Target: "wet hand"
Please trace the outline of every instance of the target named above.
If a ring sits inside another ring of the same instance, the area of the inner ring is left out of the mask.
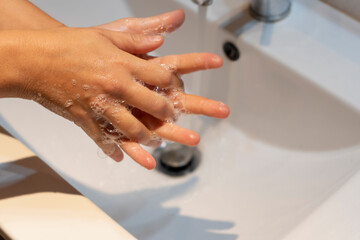
[[[166,122],[138,108],[134,108],[133,113],[129,115],[129,105],[116,94],[109,99],[106,94],[98,94],[89,90],[90,85],[88,81],[82,82],[74,78],[71,84],[87,92],[88,99],[94,94],[90,105],[92,111],[87,111],[76,105],[80,102],[79,93],[75,94],[75,100],[70,98],[55,102],[40,91],[33,91],[34,98],[53,111],[71,120],[84,129],[90,137],[94,139],[101,149],[112,158],[118,161],[122,159],[123,155],[119,146],[131,157],[143,166],[150,169],[155,166],[155,162],[150,154],[141,148],[138,142],[148,145],[157,144],[152,139],[159,137],[189,145],[196,145],[200,137],[194,132],[180,127],[175,124]],[[223,118],[228,115],[228,109],[224,104],[197,96],[185,94],[179,88],[182,84],[182,80],[175,78],[177,74],[189,73],[193,71],[209,68],[215,68],[221,66],[221,59],[211,54],[189,54],[180,56],[170,56],[149,60],[157,65],[166,65],[172,69],[175,79],[171,86],[176,88],[176,98],[171,99],[181,104],[182,110],[191,113]],[[160,47],[163,41],[161,37],[159,41],[141,41],[147,35],[154,35],[171,32],[178,28],[184,21],[184,14],[182,10],[178,10],[148,18],[130,18],[122,19],[106,24],[97,27],[116,31],[141,34],[141,36],[129,35],[138,45],[127,44],[123,45],[113,44],[117,47],[130,53],[137,54],[146,53]],[[64,79],[67,84],[54,85],[54,91],[62,92],[60,88],[65,91],[69,83]],[[106,82],[110,89],[113,84]],[[139,137],[140,134],[147,137]],[[146,83],[151,85],[151,81]],[[131,131],[127,132],[123,129]]]
[[[179,111],[189,114],[199,114],[217,118],[226,118],[229,114],[229,109],[224,103],[194,95],[184,93],[182,88],[183,84],[180,78],[177,77],[172,89],[163,92]],[[178,55],[155,58],[145,57],[152,62],[164,66],[172,71],[174,75],[190,73],[195,71],[221,67],[222,61],[220,57],[214,54],[208,53],[193,53],[191,54]],[[176,142],[187,145],[197,145],[200,139],[198,134],[190,130],[181,127],[171,122],[162,121],[138,109],[133,109],[133,114],[151,131],[159,138]],[[122,160],[122,154],[120,148],[128,154],[133,159],[141,165],[149,169],[155,168],[156,163],[151,154],[145,150],[137,143],[124,138],[119,141],[118,147],[115,154],[121,158],[115,160]]]
[[[18,97],[34,99],[52,111],[73,121],[82,128],[108,155],[113,155],[112,136],[116,133],[126,136],[127,139],[144,144],[151,144],[152,138],[152,132],[129,111],[129,106],[135,107],[159,119],[166,120],[174,117],[174,110],[172,104],[164,97],[152,91],[142,84],[147,84],[155,86],[170,87],[174,79],[174,75],[159,65],[136,57],[131,54],[139,54],[150,51],[164,39],[158,37],[116,32],[98,29],[81,29],[63,28],[44,31],[7,31],[7,39],[11,39],[18,44],[16,53],[20,79],[23,79]],[[107,129],[107,122],[111,122],[115,129]]]

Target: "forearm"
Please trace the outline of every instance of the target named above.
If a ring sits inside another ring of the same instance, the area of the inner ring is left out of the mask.
[[[64,25],[47,14],[27,0],[0,0],[0,30],[19,29],[45,29],[57,27]]]
[[[16,63],[19,60],[20,56],[17,46],[19,41],[14,41],[13,37],[9,37],[10,34],[6,31],[1,31],[0,34],[0,98],[7,97],[19,97],[22,88],[21,85],[21,77],[22,73],[21,69],[21,65]]]

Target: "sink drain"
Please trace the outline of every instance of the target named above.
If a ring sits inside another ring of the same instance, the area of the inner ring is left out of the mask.
[[[156,149],[153,153],[154,158],[156,159],[157,163],[156,169],[168,175],[175,176],[181,176],[194,171],[199,164],[201,155],[199,150],[195,147],[191,147],[183,145],[176,143],[164,143],[163,145]]]
[[[240,57],[240,52],[237,47],[237,46],[230,42],[225,42],[223,45],[223,50],[225,54],[228,58],[229,60],[234,61],[238,60]]]

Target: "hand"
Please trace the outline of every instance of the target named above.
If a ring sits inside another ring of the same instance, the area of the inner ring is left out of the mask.
[[[220,102],[194,95],[186,94],[182,91],[182,80],[177,77],[177,81],[174,85],[178,87],[168,91],[164,90],[173,103],[176,102],[175,107],[181,111],[190,114],[199,114],[219,118],[226,118],[229,114],[229,108],[224,104]],[[174,74],[184,74],[206,69],[211,68],[217,68],[222,65],[222,61],[220,57],[214,54],[206,53],[194,53],[190,54],[178,55],[155,58],[146,57],[150,61],[171,68]],[[176,142],[187,145],[197,145],[200,139],[198,134],[190,130],[178,126],[174,123],[170,123],[162,121],[138,109],[133,109],[133,113],[140,121],[144,123],[147,128],[160,138]],[[112,156],[117,162],[123,158],[121,149],[125,151],[131,158],[147,169],[153,169],[156,163],[151,154],[146,151],[137,143],[120,136],[116,137],[117,141],[118,147],[114,146],[115,151]]]
[[[103,118],[112,123],[118,133],[125,135],[129,140],[145,144],[150,144],[152,135],[145,125],[133,116],[127,109],[128,104],[137,108],[159,119],[165,120],[174,117],[174,110],[172,104],[164,97],[150,90],[138,82],[155,86],[170,87],[174,78],[171,73],[159,65],[136,57],[128,53],[139,54],[150,51],[163,39],[158,36],[147,36],[96,29],[79,29],[63,28],[45,31],[10,31],[2,34],[17,43],[15,64],[21,71],[22,84],[19,88],[23,89],[21,96],[27,98],[34,99],[56,113],[73,121],[85,130],[105,152],[109,151],[113,148],[108,143],[108,135],[103,132],[99,119]]]
[[[109,133],[107,127],[109,122],[101,117],[97,117],[95,124],[93,124],[93,119],[89,119],[89,128],[84,130],[94,139],[99,139],[97,135],[102,134],[101,141],[96,141],[101,148],[114,159],[118,161],[122,159],[123,155],[117,144],[121,142],[121,148],[142,165],[150,169],[154,167],[155,163],[150,154],[143,150],[137,142],[131,141],[127,138],[123,136],[119,136],[119,132],[111,124]],[[184,14],[182,10],[178,10],[147,18],[132,18],[122,19],[102,25],[96,27],[119,31],[152,35],[172,32],[181,25],[184,19]],[[133,113],[156,135],[162,138],[178,142],[189,145],[196,145],[199,140],[199,136],[195,133],[189,130],[178,127],[178,126],[161,121],[138,109],[134,109]],[[173,67],[177,65],[177,73],[186,73],[206,68],[207,65],[211,68],[219,67],[222,63],[220,58],[210,54],[190,54],[179,56],[171,56],[150,60],[155,63],[168,65]],[[215,117],[224,117],[228,115],[228,108],[224,104],[211,100],[195,96],[183,94],[182,92],[178,94],[177,102],[181,102],[184,106],[183,107],[188,113],[202,114]],[[137,45],[137,51],[146,53],[160,46],[162,41],[152,43],[153,49],[149,48],[147,44],[141,44]],[[42,25],[46,27],[46,22],[43,18]],[[190,63],[197,58],[195,64],[185,64]],[[155,143],[151,141],[146,144],[151,145]],[[70,115],[65,117],[71,119]],[[49,23],[53,23],[52,19]],[[181,79],[177,84],[181,83]]]
[[[143,34],[155,34],[168,33],[173,31],[180,27],[184,20],[184,12],[181,9],[148,18],[128,18],[122,19],[106,24],[96,27],[117,31],[121,31]],[[189,73],[210,68],[217,68],[221,66],[222,62],[221,58],[216,55],[207,53],[196,53],[192,54],[178,55],[155,58],[150,58],[143,54],[143,58],[147,59],[154,63],[164,65],[172,69],[175,75]],[[180,127],[175,124],[161,121],[135,108],[132,113],[141,121],[157,136],[164,139],[188,145],[197,145],[200,139],[198,134],[190,130]],[[185,94],[177,88],[175,101],[181,105],[177,107],[188,113],[206,115],[212,117],[225,118],[229,115],[229,110],[227,106],[220,102],[192,95]],[[138,143],[130,141],[120,137],[118,142],[120,146],[114,146],[115,152],[111,157],[118,161],[122,160],[123,156],[120,148],[124,150],[128,155],[141,165],[149,169],[154,168],[156,163],[152,156],[141,147]],[[182,81],[178,78],[175,85],[182,88]]]

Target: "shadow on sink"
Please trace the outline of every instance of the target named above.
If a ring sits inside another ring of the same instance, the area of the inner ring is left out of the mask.
[[[122,194],[110,194],[102,193],[102,198],[93,198],[100,202],[95,202],[98,206],[102,206],[103,210],[138,239],[172,239],[176,240],[185,239],[231,240],[239,238],[236,234],[223,233],[219,232],[230,229],[236,224],[234,222],[205,219],[187,216],[181,213],[179,207],[165,207],[163,206],[167,201],[185,194],[192,190],[198,181],[197,177],[193,177],[179,185],[158,188],[146,189],[139,191],[135,191]],[[90,188],[78,182],[77,185],[82,185],[81,188],[85,190],[87,196],[98,195],[98,191]],[[104,207],[104,202],[108,203]]]
[[[0,200],[3,199],[29,194],[41,192],[59,192],[71,194],[81,194],[76,190],[38,157],[34,156],[7,163],[0,163],[0,174],[2,171],[0,182]]]

